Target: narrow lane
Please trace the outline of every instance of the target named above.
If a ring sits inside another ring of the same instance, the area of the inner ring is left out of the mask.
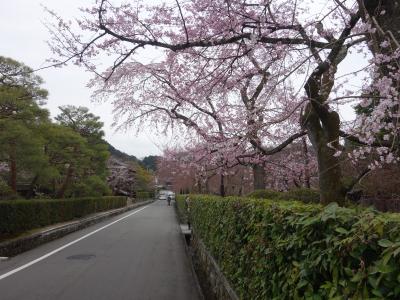
[[[200,298],[180,234],[173,206],[167,206],[166,201],[157,201],[142,210],[73,244],[50,256],[20,271],[0,280],[0,299],[4,300],[39,299],[44,300],[49,299],[148,299],[183,300]],[[13,258],[8,262],[0,262],[0,276],[9,272],[71,242],[124,216],[124,215],[102,223]],[[128,211],[125,216],[133,213]]]

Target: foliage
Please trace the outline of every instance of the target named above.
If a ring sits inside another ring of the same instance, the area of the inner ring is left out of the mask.
[[[107,196],[111,195],[111,191],[107,184],[103,179],[96,175],[91,176],[87,177],[80,181],[75,183],[67,192],[67,196],[72,197],[96,197]]]
[[[363,145],[353,151],[351,158],[354,163],[372,154],[380,157],[369,165],[370,169],[400,161],[397,143],[399,132],[398,122],[399,108],[398,104],[400,67],[399,62],[399,8],[398,1],[313,1],[282,0],[270,1],[212,1],[208,0],[144,2],[132,0],[129,4],[112,4],[107,1],[99,1],[86,7],[84,16],[76,20],[77,28],[71,31],[71,21],[66,21],[52,12],[54,22],[50,29],[52,36],[50,44],[60,63],[71,60],[96,75],[89,85],[95,88],[94,98],[112,102],[116,116],[122,127],[151,123],[152,127],[167,131],[173,126],[187,146],[201,152],[194,144],[204,144],[201,158],[219,168],[218,172],[223,174],[236,163],[257,164],[268,163],[268,157],[280,151],[293,142],[307,134],[317,158],[321,201],[325,203],[337,201],[344,203],[346,188],[342,183],[341,159],[345,159],[339,140],[344,137]],[[277,163],[281,172],[309,178],[309,158],[304,154],[304,162],[288,166],[284,156]],[[370,112],[358,114],[354,120],[345,123],[339,108],[345,108],[349,103],[371,108]],[[154,47],[164,55],[156,62],[148,63],[140,54],[143,47]],[[98,64],[97,60],[105,54],[112,59],[108,65]],[[342,69],[354,64],[354,60],[361,64],[343,73]],[[358,85],[349,84],[350,80],[360,80]],[[312,11],[319,11],[316,17]]]
[[[305,188],[296,188],[285,192],[281,192],[273,190],[257,190],[247,195],[247,197],[257,199],[283,200],[294,200],[301,201],[307,203],[319,203],[320,196],[318,191],[313,189]]]
[[[132,161],[138,163],[140,163],[140,160],[136,157],[132,155],[127,154],[117,149],[110,144],[108,142],[108,150],[112,156],[113,156],[124,161]]]
[[[275,199],[279,197],[282,193],[282,192],[277,191],[273,190],[266,189],[262,190],[256,190],[246,196],[248,197],[258,199]]]
[[[41,88],[42,80],[40,77],[33,74],[30,68],[12,59],[0,56],[0,143],[2,146],[0,149],[0,161],[8,165],[9,175],[9,184],[11,189],[16,193],[17,180],[20,179],[22,173],[28,171],[32,173],[36,173],[45,168],[46,163],[46,159],[43,152],[41,130],[43,125],[49,122],[48,115],[48,111],[40,107],[47,96],[47,91]]]
[[[136,194],[136,199],[149,199],[154,198],[154,192],[144,191],[137,191]]]
[[[8,235],[17,234],[29,230],[57,223],[71,220],[75,218],[79,218],[92,213],[118,208],[126,205],[126,197],[92,197],[68,199],[27,200],[0,201],[0,235]]]
[[[180,223],[187,223],[188,219],[188,212],[186,208],[186,206],[185,199],[187,195],[176,195],[176,206]]]
[[[71,128],[75,132],[85,139],[86,141],[89,154],[88,161],[89,165],[87,167],[86,173],[93,173],[105,179],[106,175],[106,162],[109,156],[108,147],[107,143],[103,139],[104,133],[102,129],[104,124],[101,122],[99,117],[89,112],[87,107],[76,107],[71,105],[65,106],[59,107],[62,112],[56,118],[56,119],[60,125]]]
[[[136,164],[135,168],[136,172],[137,188],[139,190],[148,191],[153,189],[153,174],[147,170],[142,167],[141,165],[137,164]]]
[[[3,199],[7,200],[11,199],[15,199],[18,197],[16,193],[9,187],[9,185],[0,178],[0,200],[4,200]]]
[[[320,199],[320,195],[318,191],[313,189],[303,188],[296,188],[280,194],[278,198],[278,199],[283,200],[296,200],[301,201],[307,203],[319,203]],[[274,198],[269,198],[272,199]]]
[[[342,208],[333,203],[325,207],[318,204],[304,204],[299,202],[260,200],[245,198],[224,198],[209,196],[192,196],[191,217],[195,232],[204,242],[241,298],[246,299],[399,299],[400,295],[400,217],[396,214],[387,214],[368,209],[356,209]]]
[[[78,107],[71,105],[64,106],[60,106],[61,113],[55,118],[58,123],[64,126],[72,128],[76,132],[77,132],[82,136],[89,139],[93,139],[97,140],[102,138],[104,135],[102,128],[104,124],[100,121],[100,117],[93,115],[95,114],[89,113],[89,108],[83,107]]]
[[[144,167],[152,171],[156,171],[157,169],[157,162],[160,157],[158,156],[151,155],[143,158],[141,162]]]

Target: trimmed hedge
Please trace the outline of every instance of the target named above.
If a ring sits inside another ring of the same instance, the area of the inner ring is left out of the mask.
[[[370,209],[356,209],[342,208],[333,203],[325,207],[318,204],[306,204],[294,201],[282,201],[260,200],[245,198],[202,196],[191,195],[191,219],[196,235],[200,237],[208,249],[218,262],[221,268],[241,299],[400,299],[400,215],[383,213]]]
[[[136,199],[149,199],[154,198],[154,192],[142,191],[137,191],[136,194]]]
[[[285,192],[281,193],[281,195],[277,198],[280,200],[296,200],[301,201],[307,203],[319,203],[320,201],[320,195],[318,191],[316,190],[305,188],[298,188]],[[271,199],[271,197],[268,198]]]
[[[176,204],[178,215],[181,224],[182,223],[187,223],[188,221],[187,208],[186,210],[185,197],[188,195],[176,195]]]
[[[275,199],[279,197],[279,196],[283,193],[278,191],[267,189],[258,189],[260,190],[255,190],[246,196],[248,197],[258,199]]]
[[[27,200],[20,200],[0,201],[0,235],[11,235],[37,228],[82,217],[89,214],[118,208],[126,206],[126,197],[121,197],[105,196],[107,197],[90,198],[92,197],[65,199]]]
[[[256,190],[248,195],[248,197],[258,199],[266,199],[287,200],[296,200],[301,201],[307,203],[319,203],[320,199],[319,191],[313,189],[305,188],[297,188],[286,192],[281,192],[273,190]]]

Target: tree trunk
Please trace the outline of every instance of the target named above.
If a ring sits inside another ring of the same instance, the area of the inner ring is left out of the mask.
[[[252,165],[253,177],[253,189],[256,190],[261,189],[265,189],[265,177],[266,175],[264,166],[261,164],[254,164]]]
[[[332,111],[325,121],[325,126],[322,125],[317,115],[312,109],[308,110],[308,114],[306,126],[308,130],[308,135],[315,151],[317,156],[319,177],[320,201],[324,204],[328,204],[332,202],[336,202],[340,205],[344,205],[345,194],[342,182],[342,173],[339,158],[334,156],[335,153],[339,146],[339,137],[340,123],[338,114]]]
[[[27,194],[27,198],[33,198],[35,194],[35,190],[34,192],[35,186],[39,178],[39,175],[35,175],[35,176],[31,182],[29,190]]]
[[[318,149],[318,151],[319,184],[321,197],[320,199],[322,203],[327,204],[332,202],[336,202],[340,205],[343,205],[345,196],[344,191],[341,180],[342,178],[340,163],[338,158],[333,156],[334,152],[332,149],[321,143]]]
[[[302,140],[303,149],[304,161],[304,185],[306,188],[310,188],[311,187],[310,180],[310,174],[309,165],[310,161],[308,152],[308,148],[306,140],[306,137],[303,137]]]
[[[198,186],[198,190],[199,194],[202,194],[202,180],[201,176],[198,180],[197,184]]]
[[[11,141],[13,142],[10,142],[9,164],[10,174],[9,180],[9,184],[12,190],[16,193],[17,191],[17,172],[16,153],[16,145],[15,141]]]
[[[68,168],[66,177],[61,187],[56,196],[56,198],[63,198],[66,190],[70,183],[73,173],[73,169],[71,165]]]
[[[224,176],[221,172],[220,177],[220,196],[225,197],[225,189],[224,180]]]

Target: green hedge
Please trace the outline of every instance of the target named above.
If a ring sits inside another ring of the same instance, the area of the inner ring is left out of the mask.
[[[176,195],[176,204],[178,215],[181,224],[182,223],[187,223],[188,221],[187,211],[185,201],[185,199],[187,195]]]
[[[303,188],[298,188],[285,192],[279,192],[279,191],[264,189],[266,190],[256,190],[246,196],[257,199],[265,199],[288,200],[296,200],[301,201],[307,203],[319,203],[320,196],[318,191],[313,189]]]
[[[126,205],[126,197],[121,197],[105,196],[107,197],[90,198],[92,197],[65,199],[27,200],[20,200],[0,201],[0,235],[11,235],[37,228],[82,217],[89,214],[122,207]]]
[[[325,207],[318,204],[306,204],[294,201],[277,201],[227,197],[223,198],[211,196],[191,196],[191,219],[195,232],[204,242],[206,246],[215,258],[241,299],[400,299],[400,215],[380,213],[371,209],[352,209],[339,207],[334,203]]]
[[[136,194],[136,199],[150,199],[154,198],[154,192],[144,191],[137,191]]]
[[[260,190],[255,190],[246,196],[248,197],[258,199],[275,199],[279,197],[279,196],[283,193],[278,191],[267,189],[258,189]]]

